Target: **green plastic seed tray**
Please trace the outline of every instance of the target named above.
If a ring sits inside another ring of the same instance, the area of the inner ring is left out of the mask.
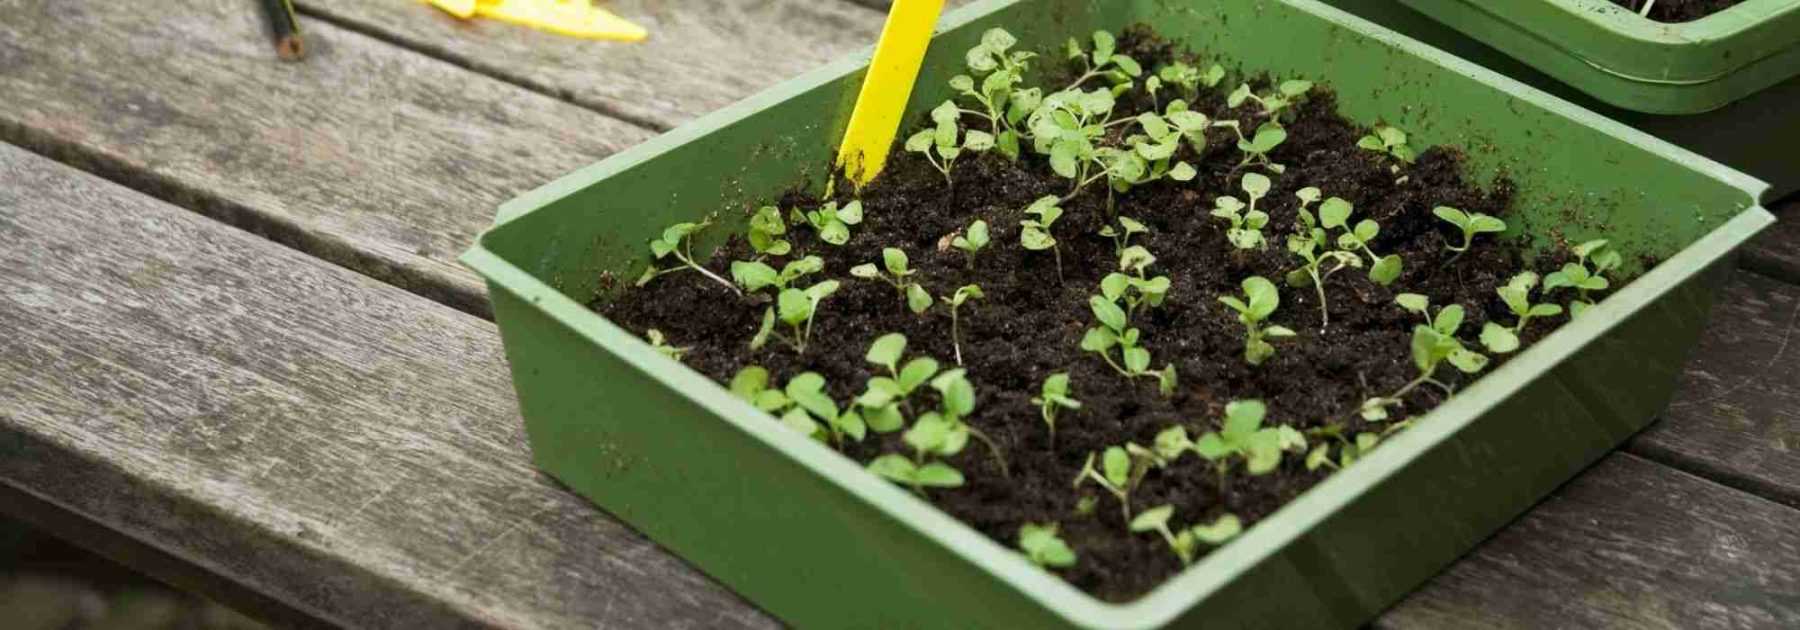
[[[1494,48],[1510,41],[1514,49],[1523,50],[1523,43],[1497,35],[1452,27],[1470,21],[1467,16],[1451,17],[1462,3],[1453,1],[1416,3],[1417,11],[1398,0],[1326,0],[1328,3],[1503,74],[1562,97],[1570,101],[1751,174],[1772,184],[1764,199],[1777,199],[1800,190],[1800,159],[1795,158],[1794,147],[1800,144],[1800,116],[1793,112],[1800,99],[1800,61],[1787,63],[1788,70],[1775,76],[1759,75],[1764,79],[1788,78],[1775,84],[1725,98],[1729,104],[1699,113],[1686,113],[1701,106],[1690,103],[1678,113],[1645,113],[1652,109],[1638,101],[1618,101],[1624,94],[1615,92],[1604,100],[1595,94],[1607,95],[1551,73],[1555,67],[1578,74],[1599,71],[1583,63],[1568,63],[1566,54],[1537,50],[1559,63],[1549,63],[1524,52]],[[1744,15],[1732,12],[1788,4],[1781,25],[1760,27],[1766,32],[1786,32],[1789,43],[1800,42],[1800,0],[1777,0],[1773,3],[1747,2],[1722,12],[1738,16],[1719,19],[1738,20]],[[1601,5],[1609,20],[1641,23],[1649,20]],[[1526,2],[1487,3],[1486,8],[1496,11],[1513,11],[1516,4],[1551,4],[1542,0]],[[1725,50],[1717,54],[1747,61],[1741,50]],[[1444,17],[1445,22],[1423,14],[1424,9]],[[1699,25],[1720,16],[1712,16],[1688,26]],[[1713,89],[1675,86],[1671,89]]]
[[[1654,22],[1608,0],[1537,0],[1496,2],[1492,0],[1399,0],[1406,5],[1501,51],[1606,103],[1630,110],[1661,114],[1692,114],[1716,109],[1800,74],[1800,2],[1789,0],[1750,0],[1694,21],[1679,23]]]
[[[1240,72],[1309,78],[1336,89],[1343,114],[1366,123],[1382,121],[1408,129],[1415,143],[1468,147],[1471,175],[1484,180],[1504,174],[1520,187],[1505,237],[1533,250],[1604,235],[1620,250],[1636,280],[1483,378],[1354,465],[1323,482],[1153,591],[1127,604],[1099,601],[826,447],[787,428],[588,309],[606,274],[629,280],[648,264],[644,243],[668,225],[729,209],[749,209],[804,181],[823,183],[866,65],[867,54],[837,61],[503,204],[497,222],[462,259],[487,279],[537,465],[766,610],[796,625],[839,627],[1151,628],[1174,626],[1312,628],[1356,625],[1372,617],[1646,424],[1664,406],[1737,248],[1774,218],[1757,204],[1762,182],[1312,0],[1127,1],[987,0],[949,14],[936,35],[911,106],[913,119],[951,94],[945,83],[986,28],[1005,27],[1027,48],[1050,50],[1068,37],[1143,22]],[[748,212],[730,211],[695,251],[710,251],[730,229],[743,229]]]

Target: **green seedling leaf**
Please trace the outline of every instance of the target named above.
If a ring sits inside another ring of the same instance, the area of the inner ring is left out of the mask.
[[[918,283],[907,284],[906,295],[908,308],[915,314],[922,314],[934,304],[934,298],[924,289]]]
[[[1137,532],[1155,531],[1167,528],[1169,519],[1173,516],[1173,507],[1169,505],[1163,505],[1143,511],[1130,521],[1128,527],[1130,531]]]
[[[770,286],[780,287],[785,284],[781,279],[779,272],[766,264],[754,261],[733,261],[731,268],[731,273],[734,280],[747,291],[754,292]]]
[[[768,371],[763,367],[755,365],[749,365],[739,370],[733,377],[728,387],[731,392],[742,400],[754,402],[759,394],[767,389],[770,378]]]
[[[772,333],[776,319],[776,313],[774,308],[769,308],[765,310],[758,332],[753,337],[750,343],[751,350],[758,350],[764,346]]]
[[[894,371],[906,347],[907,343],[905,336],[899,333],[890,333],[877,338],[871,345],[865,357],[869,363],[888,368],[890,372]]]
[[[1159,458],[1168,462],[1172,462],[1178,459],[1180,455],[1194,447],[1185,429],[1180,426],[1172,426],[1158,433],[1153,441],[1153,448]]]
[[[1091,296],[1090,301],[1090,306],[1095,318],[1108,328],[1116,332],[1124,332],[1128,322],[1125,311],[1113,302],[1097,296]]]
[[[1429,305],[1429,299],[1424,295],[1413,293],[1401,293],[1396,296],[1396,303],[1406,310],[1420,315],[1429,319],[1428,311]]]
[[[777,304],[781,320],[791,325],[797,325],[811,318],[813,312],[812,307],[812,302],[802,290],[789,288],[779,292]]]
[[[915,479],[915,483],[922,486],[944,488],[959,487],[963,485],[965,481],[964,477],[960,471],[946,464],[939,462],[932,462],[918,469]]]
[[[1036,524],[1026,523],[1019,528],[1018,543],[1020,548],[1031,562],[1039,566],[1053,568],[1067,568],[1076,564],[1077,558],[1075,553],[1057,534],[1057,523]]]
[[[891,274],[898,277],[903,277],[911,273],[908,267],[909,261],[905,251],[890,247],[883,249],[883,263],[886,270]]]
[[[1195,539],[1210,545],[1216,546],[1221,545],[1240,534],[1242,530],[1242,523],[1235,515],[1226,514],[1216,519],[1213,523],[1205,525],[1197,525],[1190,529]]]
[[[1505,231],[1506,225],[1502,220],[1482,213],[1467,213],[1454,207],[1439,206],[1432,211],[1435,216],[1457,228],[1462,236],[1462,242],[1460,246],[1447,243],[1445,248],[1459,254],[1466,251],[1472,246],[1473,240],[1477,235],[1484,233],[1499,233]]]
[[[1383,286],[1389,285],[1399,278],[1402,272],[1402,261],[1398,255],[1390,255],[1380,258],[1371,268],[1369,274],[1370,279]]]
[[[1520,344],[1519,338],[1512,330],[1493,322],[1488,322],[1484,326],[1480,335],[1480,340],[1482,344],[1488,351],[1499,354],[1509,353],[1517,350]]]
[[[903,392],[910,393],[930,379],[938,372],[939,366],[935,360],[928,357],[920,357],[909,361],[901,370],[897,380]]]
[[[1131,460],[1125,448],[1114,446],[1105,450],[1102,456],[1102,470],[1106,481],[1115,487],[1123,487],[1128,484],[1131,465]]]
[[[887,454],[879,457],[868,464],[867,469],[878,476],[900,483],[911,484],[917,472],[917,467],[915,463],[902,455],[894,454]]]

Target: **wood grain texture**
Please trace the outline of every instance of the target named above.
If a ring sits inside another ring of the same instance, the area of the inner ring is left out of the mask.
[[[1675,398],[1660,420],[1627,444],[1631,451],[1788,505],[1800,507],[1800,333],[1800,287],[1741,270],[1725,288],[1701,341],[1685,370]]]
[[[839,0],[716,0],[705,2],[661,2],[654,0],[614,0],[605,7],[649,29],[650,38],[638,43],[590,41],[552,35],[491,20],[460,21],[418,0],[303,0],[297,3],[311,13],[451,61],[647,126],[666,129],[733,102],[831,60],[873,45],[880,31],[882,14]]]
[[[0,140],[13,142],[356,270],[473,312],[486,312],[482,284],[453,260],[491,220],[497,204],[649,136],[650,131],[315,20],[306,23],[310,55],[303,64],[276,61],[253,4],[245,0],[175,0],[159,3],[154,17],[101,0],[0,0]]]
[[[0,480],[137,540],[145,541],[327,621],[357,627],[773,627],[775,621],[533,470],[495,328],[492,324],[24,152],[0,144],[0,309],[0,462]]]
[[[1742,259],[1743,266],[1763,274],[1792,283],[1800,284],[1800,194],[1770,208],[1778,216],[1778,221],[1767,229],[1746,247]]]
[[[1700,628],[1704,629],[1800,628],[1800,512],[1628,454],[1614,453],[1577,478],[1380,617],[1375,626],[1392,629]]]

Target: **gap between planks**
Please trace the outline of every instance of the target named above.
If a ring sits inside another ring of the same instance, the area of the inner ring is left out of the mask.
[[[561,88],[520,75],[504,72],[441,45],[409,40],[371,24],[366,24],[343,17],[307,2],[295,4],[295,10],[304,17],[324,22],[345,30],[357,33],[397,48],[420,54],[480,75],[602,114],[651,131],[662,132],[669,130],[673,126],[641,115],[602,103],[579,101],[571,90]]]
[[[149,195],[477,316],[490,317],[483,282],[454,259],[491,221],[497,204],[655,135],[652,131],[321,22],[308,32],[313,52],[305,64],[275,62],[254,11],[236,0],[176,0],[167,20],[137,21],[98,0],[21,5],[0,26],[0,91],[14,98],[0,99],[0,139]]]

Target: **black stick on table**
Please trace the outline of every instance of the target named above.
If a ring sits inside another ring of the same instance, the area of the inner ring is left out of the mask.
[[[290,0],[260,0],[275,46],[279,58],[286,61],[297,61],[305,55],[304,45],[297,20]]]

